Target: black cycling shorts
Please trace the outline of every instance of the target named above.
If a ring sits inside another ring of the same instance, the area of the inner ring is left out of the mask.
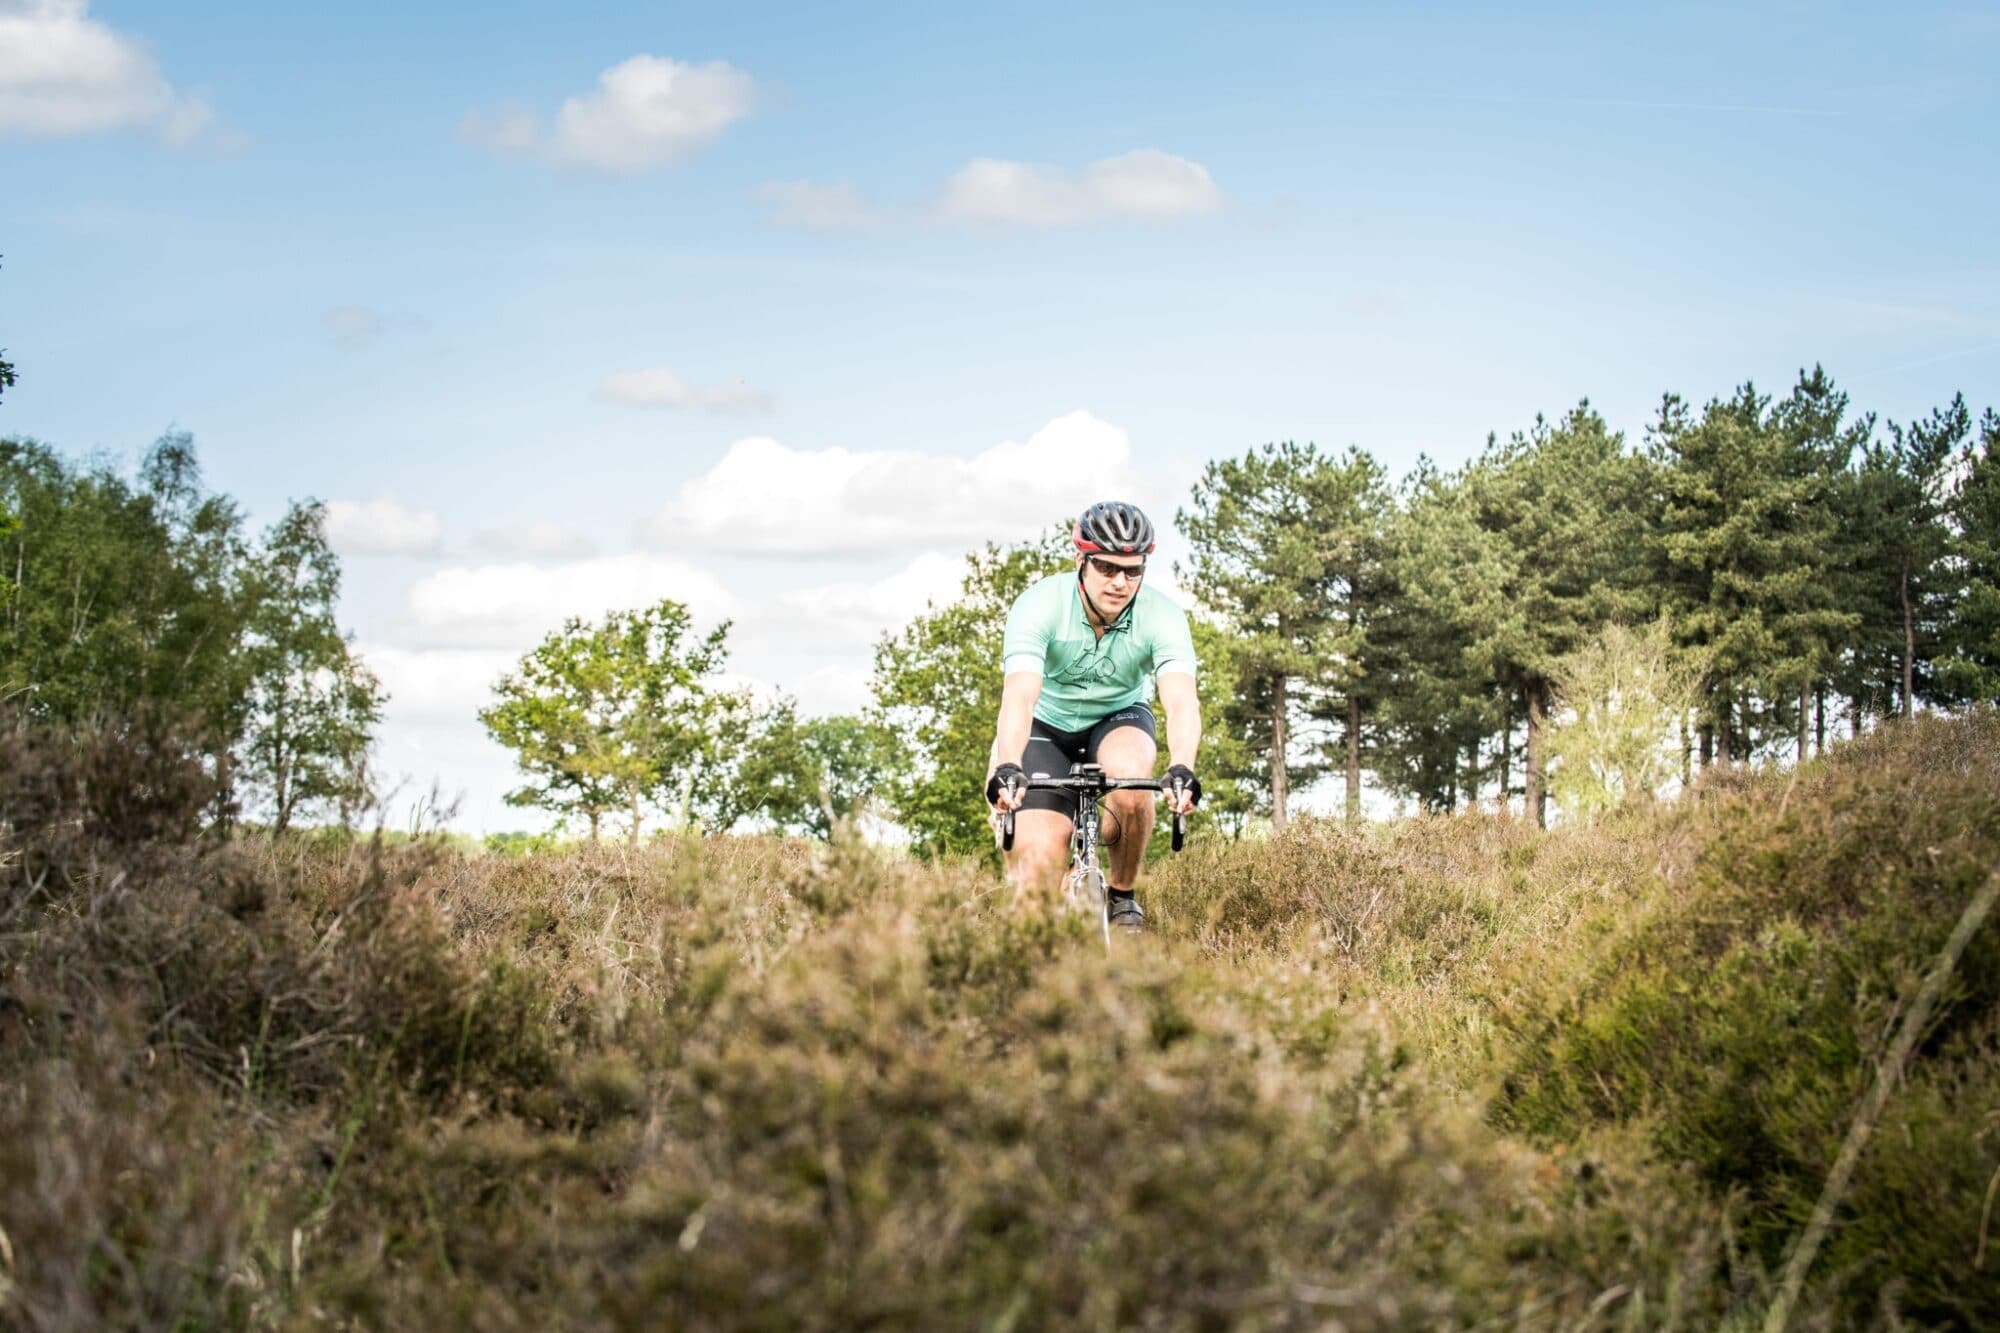
[[[1055,728],[1038,717],[1033,720],[1030,737],[1020,763],[1030,777],[1067,777],[1073,763],[1095,763],[1103,739],[1111,732],[1122,727],[1137,727],[1157,742],[1157,724],[1149,705],[1138,702],[1105,716],[1087,730],[1071,732]],[[1074,822],[1080,803],[1074,792],[1044,789],[1027,791],[1021,808],[1059,812]]]

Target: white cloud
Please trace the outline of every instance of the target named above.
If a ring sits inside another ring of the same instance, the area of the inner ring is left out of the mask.
[[[509,562],[447,568],[430,573],[412,585],[407,595],[404,637],[429,646],[495,647],[525,650],[571,617],[595,619],[612,610],[635,609],[670,597],[687,605],[708,624],[732,615],[735,600],[711,574],[678,560],[644,552],[553,564]]]
[[[942,223],[1026,227],[1069,226],[1121,220],[1153,221],[1183,218],[1221,209],[1225,197],[1205,167],[1188,159],[1154,149],[1138,149],[1075,169],[982,157],[971,160],[946,182],[937,200],[923,216]],[[821,185],[802,181],[766,184],[758,193],[772,208],[773,222],[813,230],[860,230],[886,225],[896,214],[868,202],[851,185]]]
[[[734,385],[711,386],[690,386],[669,368],[659,368],[610,374],[599,383],[594,396],[602,401],[652,407],[695,408],[719,413],[769,411],[774,404],[771,395],[740,381]]]
[[[770,220],[780,225],[816,231],[869,231],[886,225],[894,218],[890,212],[869,204],[854,186],[846,182],[826,185],[804,181],[769,183],[759,188],[756,195],[771,206]]]
[[[88,17],[88,0],[0,0],[0,135],[63,137],[130,129],[151,131],[170,144],[185,144],[199,137],[213,120],[212,111],[200,97],[183,94],[170,86],[146,44]]]
[[[1187,159],[1153,149],[1141,149],[1095,162],[1078,172],[1050,166],[977,157],[949,180],[938,212],[949,220],[1009,225],[1040,226],[1070,225],[1116,219],[1164,219],[1210,212],[1221,206],[1223,196],[1204,167]]]
[[[792,649],[867,649],[885,632],[901,627],[934,603],[942,605],[958,600],[966,568],[963,556],[928,551],[898,571],[879,580],[834,582],[790,590],[744,613],[747,634],[770,639]]]
[[[546,135],[534,114],[516,110],[489,117],[469,111],[459,129],[460,137],[498,151],[540,157],[556,163],[613,172],[633,173],[663,166],[708,143],[750,111],[754,97],[751,77],[722,60],[698,65],[640,53],[601,73],[592,92],[565,100]]]
[[[470,721],[490,697],[493,682],[517,663],[517,653],[495,649],[412,648],[376,643],[357,643],[356,650],[390,695],[384,714],[393,723]]]
[[[596,554],[596,547],[589,539],[553,524],[542,522],[531,522],[512,527],[481,532],[475,539],[476,544],[487,550],[506,555],[545,560],[565,560],[591,557]]]
[[[418,555],[431,553],[437,550],[443,534],[442,520],[434,510],[412,508],[389,496],[366,501],[332,501],[327,504],[326,533],[333,546],[344,554]]]
[[[767,555],[851,554],[932,548],[963,551],[985,541],[1023,538],[1107,495],[1139,499],[1151,492],[1132,469],[1132,444],[1125,430],[1080,410],[1055,419],[1021,443],[1001,443],[969,459],[906,452],[793,449],[762,435],[738,440],[710,470],[682,485],[677,496],[648,522],[646,536],[660,546]]]

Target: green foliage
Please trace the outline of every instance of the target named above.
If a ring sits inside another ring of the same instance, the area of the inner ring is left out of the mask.
[[[1644,616],[1653,608],[1644,574],[1644,538],[1652,523],[1650,470],[1585,402],[1553,427],[1539,419],[1532,431],[1495,445],[1460,477],[1475,558],[1438,582],[1442,562],[1433,557],[1426,570],[1434,603],[1446,606],[1467,662],[1499,685],[1509,706],[1517,702],[1526,726],[1524,792],[1530,817],[1542,820],[1545,723],[1561,659],[1585,644],[1607,621]]]
[[[0,599],[0,697],[39,720],[63,724],[150,710],[194,725],[216,771],[218,814],[235,807],[239,773],[281,831],[297,817],[331,805],[345,818],[366,798],[366,752],[382,699],[377,684],[351,653],[334,620],[340,569],[323,536],[317,503],[297,505],[255,545],[245,539],[234,500],[205,492],[191,437],[171,433],[154,444],[132,482],[104,463],[78,468],[34,441],[0,441],[0,543],[7,595]]]
[[[1696,673],[1674,655],[1670,623],[1663,617],[1635,630],[1615,623],[1556,664],[1553,698],[1562,710],[1549,736],[1552,793],[1567,816],[1590,820],[1628,801],[1649,802],[1664,796],[1680,769],[1680,732],[1697,700]]]
[[[594,625],[573,617],[522,658],[495,686],[495,700],[478,714],[492,737],[516,753],[517,766],[529,782],[506,797],[510,804],[539,806],[562,817],[582,816],[594,842],[603,816],[618,809],[628,814],[630,841],[638,842],[644,807],[678,791],[683,809],[727,798],[724,760],[741,734],[747,703],[714,689],[713,678],[724,661],[727,622],[699,640],[693,636],[689,611],[668,598],[650,608],[611,613]]]
[[[1199,696],[1203,729],[1198,768],[1204,792],[1189,827],[1198,835],[1209,823],[1240,837],[1253,814],[1268,810],[1268,752],[1257,750],[1247,738],[1263,715],[1258,701],[1243,690],[1234,634],[1198,613],[1188,620],[1199,671]],[[1163,766],[1170,758],[1163,752],[1159,759]]]
[[[499,856],[520,857],[557,851],[567,846],[560,834],[551,832],[504,831],[486,834],[481,841],[482,850]]]
[[[355,655],[334,618],[339,588],[339,564],[324,535],[324,506],[314,502],[293,506],[267,536],[248,576],[250,606],[244,655],[249,678],[249,705],[242,775],[246,783],[269,802],[273,832],[281,836],[296,818],[331,804],[345,828],[371,797],[367,761],[370,739],[385,697],[377,681]]]
[[[1961,583],[1947,623],[1946,651],[1932,666],[1948,698],[2000,703],[2000,416],[1989,409],[1981,420],[1979,438],[1969,444],[1960,462],[1962,472],[1948,511],[1953,534],[1951,555]]]
[[[1464,578],[1491,585],[1498,582],[1498,572],[1478,567],[1488,551],[1455,479],[1423,459],[1401,488],[1399,506],[1389,522],[1388,539],[1399,594],[1386,609],[1377,637],[1388,651],[1390,684],[1380,711],[1383,737],[1376,760],[1376,775],[1390,791],[1413,798],[1427,811],[1448,811],[1475,799],[1485,775],[1481,753],[1486,737],[1498,729],[1506,746],[1505,712],[1496,696],[1497,686],[1477,660],[1468,660],[1457,624],[1457,581]]]
[[[1642,917],[1576,989],[1536,1015],[1500,1106],[1500,1122],[1547,1138],[1570,1139],[1606,1124],[1644,1125],[1662,1157],[1690,1162],[1709,1189],[1743,1197],[1748,1237],[1767,1264],[1776,1265],[1809,1212],[1902,1010],[1969,899],[2000,861],[2000,716],[1987,711],[1953,723],[1927,719],[1874,737],[1790,778],[1710,794],[1712,832],[1688,882]],[[1823,1263],[1855,1320],[1873,1319],[1878,1292],[1921,1325],[1984,1326],[2000,1321],[2000,1290],[1978,1276],[1974,1262],[1991,1154],[1976,1125],[2000,1095],[2000,932],[1989,922],[1966,949],[1916,1063],[1869,1146]]]
[[[726,820],[718,819],[719,828],[732,828],[745,816],[761,818],[779,831],[830,839],[836,826],[855,819],[870,807],[891,760],[888,738],[868,720],[847,715],[799,719],[794,701],[786,699],[760,713],[753,719],[748,736],[735,758],[729,787],[734,802]]]
[[[203,494],[189,437],[169,434],[146,457],[137,487],[106,466],[75,472],[46,447],[27,441],[0,440],[0,504],[16,518],[0,557],[16,585],[0,627],[0,695],[42,718],[63,722],[128,710],[145,701],[201,719],[223,746],[240,734],[245,684],[239,659],[244,613],[239,577],[248,554],[235,504],[225,496]]]
[[[1850,451],[1869,428],[1843,429],[1845,399],[1818,370],[1801,378],[1790,399],[1775,409],[1747,383],[1731,399],[1710,401],[1697,422],[1672,395],[1664,403],[1653,437],[1666,497],[1658,548],[1678,641],[1702,661],[1704,758],[1711,747],[1723,758],[1747,759],[1761,744],[1785,740],[1797,731],[1796,703],[1830,668],[1834,650],[1863,619],[1857,610],[1839,605],[1841,545],[1837,539],[1840,477]]]
[[[1294,752],[1293,739],[1316,691],[1360,692],[1368,676],[1368,635],[1380,548],[1375,536],[1386,497],[1378,464],[1356,449],[1335,460],[1290,441],[1208,464],[1176,521],[1193,549],[1185,574],[1190,591],[1234,636],[1234,716],[1263,754],[1274,821],[1283,825],[1290,787],[1310,783],[1324,767],[1323,757],[1311,751]]]
[[[1035,581],[1074,563],[1066,525],[1049,530],[1038,542],[986,549],[969,555],[960,599],[944,607],[933,605],[895,635],[886,635],[875,649],[871,722],[893,740],[887,792],[896,816],[922,851],[994,855],[983,792],[1002,687],[1001,651],[1006,615],[1015,598]]]

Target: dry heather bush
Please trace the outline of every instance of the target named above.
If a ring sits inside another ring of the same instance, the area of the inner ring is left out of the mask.
[[[1106,952],[1083,922],[1018,916],[990,873],[847,843],[692,839],[517,858],[199,838],[206,787],[170,741],[0,734],[0,1325],[46,1328],[119,1324],[686,1328],[1712,1328],[1755,1318],[1773,1257],[1843,1128],[1858,1072],[1993,831],[1990,722],[1894,737],[1798,778],[1723,782],[1677,810],[1549,833],[1485,816],[1359,830],[1308,821],[1268,844],[1196,847],[1148,881],[1156,933]],[[1991,941],[1968,954],[1958,993],[1874,1154],[1797,1328],[1867,1325],[1885,1308],[1966,1323],[1965,1276],[1907,1239],[1871,1266],[1859,1249],[1912,1222],[1939,1181],[1952,1230],[1992,1169],[1995,1043]],[[1921,816],[1882,818],[1879,798],[1901,784],[1924,792]]]
[[[424,856],[376,854],[309,872],[253,844],[206,839],[198,831],[215,794],[185,737],[143,722],[55,734],[11,723],[0,728],[0,1127],[12,1155],[0,1177],[0,1228],[9,1238],[0,1322],[40,1328],[244,1317],[259,1306],[242,1292],[276,1280],[286,1227],[312,1207],[268,1180],[255,1188],[234,1169],[250,1157],[326,1156],[316,1144],[286,1141],[287,1128],[318,1122],[359,1083],[391,1080],[407,1095],[437,1102],[465,1094],[501,1101],[545,1084],[556,1059],[539,992],[502,960],[478,960],[453,948],[437,915],[410,892]]]
[[[1720,1313],[1721,1228],[1712,1210],[1681,1202],[1640,1167],[1588,1181],[1491,1133],[1471,1105],[1439,1097],[1374,1016],[1339,1013],[1309,970],[1246,978],[1235,965],[1144,942],[1110,958],[1082,923],[1019,918],[983,873],[844,846],[820,856],[756,847],[709,859],[691,848],[579,857],[558,867],[573,888],[535,945],[581,989],[602,984],[605,878],[617,878],[622,915],[658,910],[668,925],[655,949],[634,938],[615,962],[637,1017],[514,1114],[432,1122],[355,1165],[321,1249],[356,1257],[314,1289],[321,1312],[514,1326],[729,1327],[1456,1327],[1502,1318],[1526,1327],[1610,1326],[1637,1307],[1699,1325]],[[496,883],[463,866],[441,878],[460,923],[495,919],[484,906]],[[1311,1040],[1273,1037],[1272,1018],[1282,1016]]]
[[[1507,1080],[1499,1121],[1547,1140],[1570,1139],[1600,1124],[1643,1124],[1663,1158],[1687,1162],[1710,1189],[1740,1194],[1749,1244],[1775,1265],[1808,1215],[1906,1004],[1972,896],[2000,862],[2000,714],[1897,725],[1793,776],[1718,786],[1703,803],[1710,831],[1690,879],[1572,986],[1568,1001],[1523,1024],[1525,1044]],[[1931,1326],[2000,1327],[2000,1284],[1992,1280],[1991,1188],[2000,1164],[2000,924],[1990,922],[1971,939],[1905,1082],[1868,1147],[1821,1264],[1840,1319],[1862,1324],[1904,1317]]]
[[[1265,967],[1310,968],[1345,1002],[1367,998],[1389,1012],[1402,1039],[1421,1051],[1434,1072],[1486,1091],[1505,1025],[1522,1013],[1539,1013],[1576,962],[1687,873],[1697,844],[1692,812],[1664,809],[1544,832],[1521,819],[1477,813],[1422,817],[1387,825],[1352,825],[1329,819],[1298,819],[1270,843],[1196,846],[1156,868],[1154,916],[1160,931],[1255,972]]]

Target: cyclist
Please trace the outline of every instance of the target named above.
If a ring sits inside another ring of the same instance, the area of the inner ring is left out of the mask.
[[[1094,762],[1112,778],[1150,778],[1157,754],[1157,725],[1149,703],[1148,677],[1155,677],[1167,717],[1169,805],[1178,814],[1191,810],[1201,794],[1193,769],[1201,733],[1195,679],[1196,662],[1186,615],[1169,597],[1142,582],[1156,541],[1152,523],[1136,505],[1108,500],[1092,505],[1075,523],[1076,570],[1051,575],[1026,589],[1010,608],[1004,636],[1004,686],[985,795],[997,811],[1019,811],[1008,871],[1018,893],[1047,895],[1062,873],[1079,802],[1072,792],[1019,789],[1026,775],[1066,776],[1073,762]],[[1112,925],[1136,931],[1145,924],[1134,888],[1155,817],[1152,791],[1112,792],[1104,801],[1103,842],[1109,853]]]

